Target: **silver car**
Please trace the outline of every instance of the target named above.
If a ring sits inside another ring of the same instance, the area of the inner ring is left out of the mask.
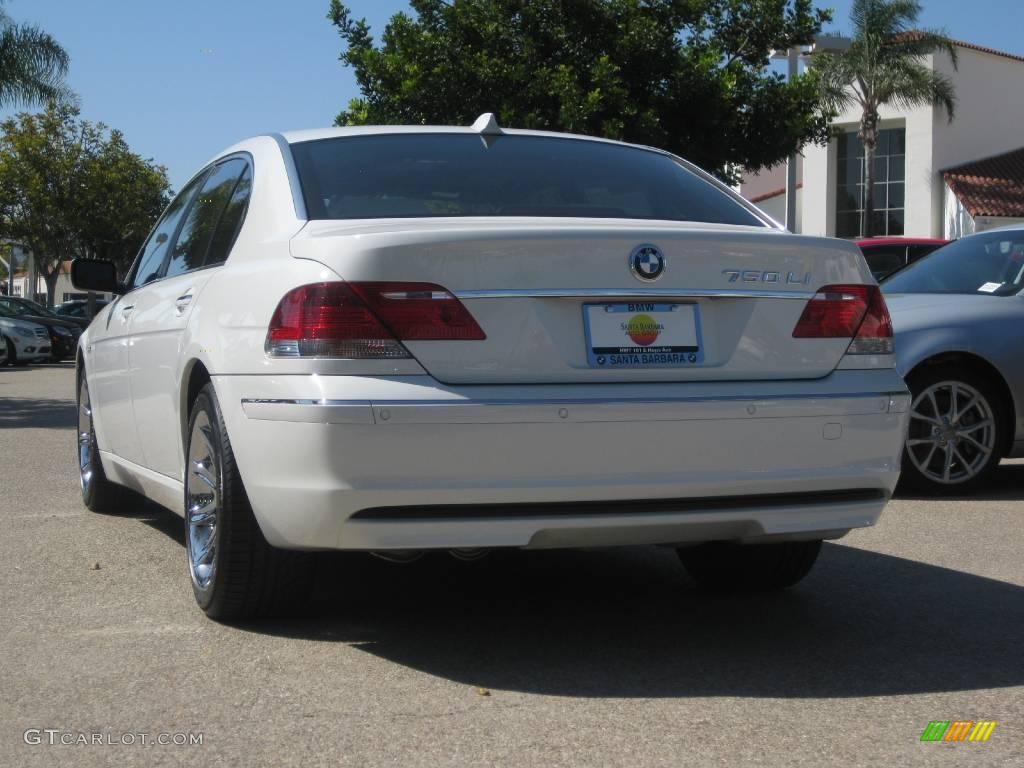
[[[985,483],[1002,458],[1024,456],[1024,228],[1024,224],[973,235],[950,244],[892,275],[882,286],[894,325],[898,369],[903,373],[912,393],[912,414],[904,454],[902,484],[927,493],[953,493],[975,489]]]
[[[51,348],[49,335],[45,327],[10,315],[0,308],[0,346],[3,350],[0,354],[0,364],[11,365],[26,365],[31,362],[43,362],[50,358]]]

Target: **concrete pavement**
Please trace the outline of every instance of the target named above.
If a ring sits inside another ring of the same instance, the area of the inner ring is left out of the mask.
[[[79,502],[74,453],[73,369],[48,367],[0,371],[0,766],[107,765],[304,765],[727,766],[1024,765],[1024,464],[1002,466],[992,489],[977,498],[945,501],[897,499],[878,526],[827,545],[813,575],[785,595],[713,598],[696,593],[670,551],[646,547],[602,552],[513,554],[469,564],[440,555],[399,567],[361,556],[324,557],[311,611],[299,619],[234,627],[211,623],[195,608],[188,581],[180,517],[142,502],[115,516],[88,513]],[[987,743],[920,743],[920,735],[931,720],[997,720]],[[44,728],[76,736],[95,732],[135,744],[50,745]],[[142,732],[150,742],[162,734],[202,734],[202,745],[141,745]],[[26,729],[39,729],[40,744],[25,744]]]

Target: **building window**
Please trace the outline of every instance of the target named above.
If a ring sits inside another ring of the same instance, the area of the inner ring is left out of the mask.
[[[881,129],[875,155],[874,168],[874,204],[873,235],[902,235],[904,231],[905,165],[905,128]],[[838,140],[836,215],[836,237],[863,237],[864,187],[864,147],[854,130],[841,135]]]

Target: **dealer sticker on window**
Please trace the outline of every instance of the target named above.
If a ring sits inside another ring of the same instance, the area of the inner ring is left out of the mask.
[[[589,366],[605,368],[630,367],[687,366],[700,365],[703,361],[699,307],[693,303],[615,303],[615,304],[584,304],[584,322]]]

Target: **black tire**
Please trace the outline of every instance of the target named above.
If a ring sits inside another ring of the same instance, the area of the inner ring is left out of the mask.
[[[7,364],[13,367],[23,367],[28,365],[28,361],[19,360],[17,356],[16,348],[12,340],[8,339],[6,340],[7,354]]]
[[[999,390],[988,377],[970,368],[952,365],[923,366],[913,372],[906,380],[912,396],[912,404],[918,403],[918,399],[931,388],[950,381],[975,390],[983,401],[978,407],[992,413],[992,435],[980,434],[983,442],[991,441],[992,449],[986,460],[979,460],[979,467],[974,475],[957,480],[954,475],[947,483],[935,477],[939,464],[927,465],[932,470],[931,475],[924,473],[909,453],[914,449],[918,461],[923,464],[930,445],[911,442],[930,438],[934,425],[912,417],[902,458],[900,490],[927,495],[948,495],[972,492],[989,482],[1006,450],[1007,426],[1006,406]],[[981,457],[972,444],[961,445],[969,462],[972,455]],[[930,404],[923,401],[919,409],[929,410]],[[963,418],[974,418],[980,423],[976,414],[966,414]],[[958,469],[966,466],[963,462],[957,462]],[[940,403],[940,412],[944,406]]]
[[[714,542],[691,547],[677,548],[678,556],[689,574],[702,590],[717,592],[749,592],[781,590],[799,582],[810,572],[818,557],[822,542],[818,540],[746,545]]]
[[[312,572],[312,560],[310,554],[279,549],[267,544],[254,515],[235,462],[228,434],[213,386],[208,383],[201,389],[191,409],[185,451],[185,508],[186,550],[190,579],[197,604],[210,618],[222,621],[234,621],[293,613],[305,603],[310,591]],[[201,550],[201,542],[193,540],[189,500],[205,492],[191,465],[197,422],[204,418],[208,426],[208,449],[215,461],[213,497],[216,507],[215,546],[210,563],[212,567],[205,585],[193,560],[194,547]]]
[[[4,360],[0,364],[7,365],[13,365],[15,353],[13,342],[5,337],[0,337],[0,339],[3,343],[4,350],[6,354]]]
[[[93,421],[85,371],[81,370],[77,398],[78,428],[76,432],[78,438],[76,442],[78,463],[80,471],[80,487],[83,503],[91,511],[105,513],[115,513],[122,510],[127,493],[127,489],[108,480],[105,475],[99,453],[99,449]]]

